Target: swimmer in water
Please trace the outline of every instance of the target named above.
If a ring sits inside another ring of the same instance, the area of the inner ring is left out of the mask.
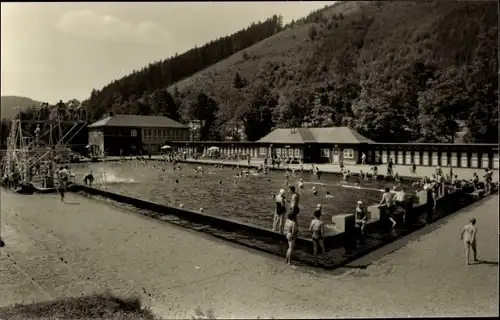
[[[317,190],[315,186],[312,187],[312,192],[314,196],[317,196],[318,194]]]
[[[318,167],[316,165],[315,170],[315,174],[318,180],[320,179],[321,173]]]
[[[333,198],[335,197],[331,195],[329,191],[327,191],[325,197],[325,198],[329,199],[327,198]]]
[[[301,179],[300,178],[299,183],[298,185],[300,189],[303,189],[304,187],[303,179]]]
[[[346,181],[348,180],[349,176],[349,172],[347,169],[345,172],[344,170],[343,176],[343,180]]]

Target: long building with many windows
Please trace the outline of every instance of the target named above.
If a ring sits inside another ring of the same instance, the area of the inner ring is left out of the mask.
[[[162,146],[177,141],[185,141],[190,139],[190,132],[189,127],[167,117],[159,116],[123,115],[111,115],[88,126],[89,132],[89,146],[91,154],[97,157],[101,157],[105,154],[110,156],[127,155],[156,154],[160,152]]]
[[[258,141],[254,142],[228,141],[178,141],[172,144],[176,150],[180,151],[205,153],[211,147],[219,147],[221,156],[234,156],[258,158],[288,158],[306,163],[357,164],[361,163],[363,153],[367,163],[387,164],[392,158],[394,164],[403,165],[409,165],[413,163],[423,166],[449,166],[463,168],[488,168],[499,169],[499,157],[498,144],[440,143],[383,143],[375,142],[346,127],[330,127],[328,128],[302,128],[276,129]]]

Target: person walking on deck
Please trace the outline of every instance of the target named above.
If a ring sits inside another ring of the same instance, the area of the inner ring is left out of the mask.
[[[476,236],[477,234],[476,219],[472,218],[467,225],[463,228],[461,232],[460,239],[464,241],[465,255],[467,265],[470,265],[470,251],[472,248],[473,254],[473,258],[474,262],[478,262],[477,255],[477,247]]]

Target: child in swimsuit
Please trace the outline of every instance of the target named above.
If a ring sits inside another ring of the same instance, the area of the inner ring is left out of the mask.
[[[324,243],[323,237],[324,239],[324,222],[320,219],[321,215],[321,209],[319,206],[314,212],[314,217],[315,217],[311,222],[309,230],[312,232],[312,237],[314,248],[314,256],[317,262],[318,245],[321,249],[322,254],[326,253],[325,252]]]

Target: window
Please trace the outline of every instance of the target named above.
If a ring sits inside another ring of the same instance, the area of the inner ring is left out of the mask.
[[[266,148],[265,147],[261,147],[260,150],[260,155],[265,155],[266,153]]]
[[[278,157],[281,156],[281,148],[276,148],[276,154]]]
[[[295,157],[298,158],[300,157],[300,149],[296,148],[298,149],[295,149]]]
[[[132,129],[131,132],[131,136],[133,137],[137,137],[137,130],[136,129]]]
[[[343,158],[346,159],[354,159],[354,150],[352,149],[344,149],[343,152]]]
[[[330,149],[326,148],[322,148],[324,149],[321,149],[321,157],[328,157],[329,159],[330,155]]]
[[[159,130],[157,129],[153,129],[153,133],[154,139],[158,139],[159,137]]]

